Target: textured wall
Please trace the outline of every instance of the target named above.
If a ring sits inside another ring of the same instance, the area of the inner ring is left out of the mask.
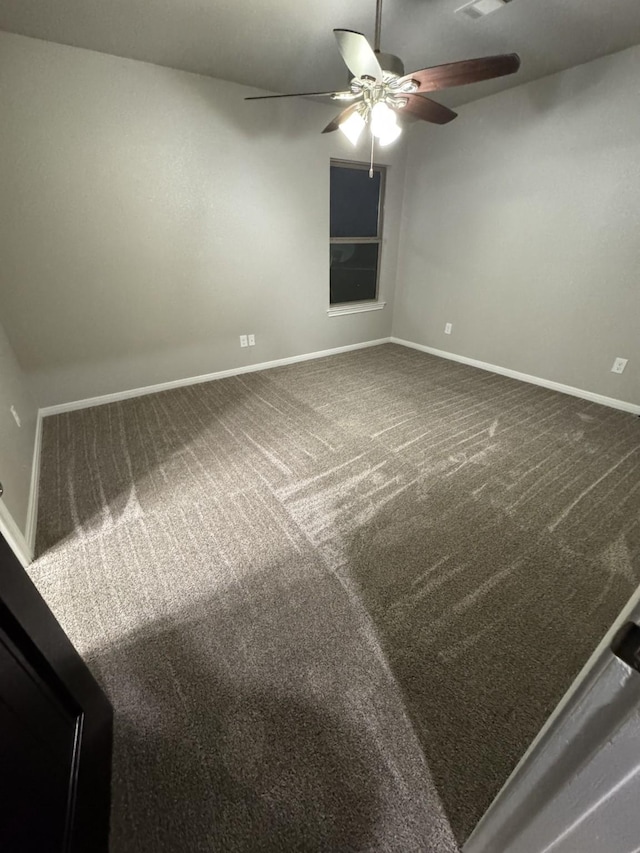
[[[416,126],[409,139],[399,275],[393,335],[409,340],[634,403],[640,403],[640,287],[637,280],[640,263],[640,112],[638,108],[639,46],[459,108],[460,118],[444,128]],[[616,355],[630,359],[622,377],[609,372]],[[453,322],[453,335],[444,335],[444,323]]]
[[[242,97],[254,92],[237,85],[125,59],[0,33],[0,192],[9,215],[0,221],[0,302],[6,330],[31,380],[41,406],[383,337],[390,334],[392,304],[382,311],[328,318],[329,268],[328,224],[330,156],[367,160],[366,146],[355,152],[340,134],[321,135],[320,131],[337,109],[304,101],[249,104]],[[391,304],[395,282],[397,240],[403,187],[403,149],[397,146],[389,169],[381,284],[382,297]],[[257,347],[240,350],[238,336],[242,333],[256,333]]]
[[[27,511],[36,426],[37,411],[35,403],[29,392],[26,381],[3,329],[0,324],[0,479],[4,488],[4,494],[1,500],[23,534],[26,532]],[[9,409],[13,404],[21,420],[21,428],[17,424]]]

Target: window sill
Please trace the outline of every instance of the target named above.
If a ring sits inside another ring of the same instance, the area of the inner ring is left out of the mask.
[[[339,316],[349,314],[366,312],[370,311],[381,310],[386,306],[386,302],[382,301],[374,301],[376,302],[346,303],[330,306],[327,310],[328,317]]]

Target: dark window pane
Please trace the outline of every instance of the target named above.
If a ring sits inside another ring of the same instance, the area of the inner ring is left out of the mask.
[[[350,243],[331,244],[330,297],[331,304],[367,300],[372,300],[376,298],[376,290],[379,244],[375,243],[358,244]]]
[[[375,170],[373,178],[369,178],[368,170],[331,166],[330,193],[330,237],[378,237],[378,217],[381,175],[380,170]]]

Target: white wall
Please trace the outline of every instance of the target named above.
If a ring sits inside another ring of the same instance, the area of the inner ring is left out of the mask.
[[[366,150],[354,152],[339,134],[319,134],[334,109],[305,101],[245,103],[246,87],[97,53],[0,33],[0,195],[6,215],[0,219],[0,302],[5,329],[42,406],[384,337],[391,331],[399,232],[403,239],[393,326],[395,336],[634,403],[640,402],[640,292],[635,275],[640,263],[640,115],[636,80],[640,48],[631,49],[460,108],[460,119],[446,127],[411,126],[403,208],[404,154],[401,145],[390,152],[381,291],[388,304],[384,311],[327,318],[329,157],[366,158]],[[615,355],[631,359],[622,377],[609,372]],[[239,349],[238,334],[254,332],[256,348]],[[444,322],[454,323],[453,336],[443,335]]]
[[[442,128],[416,125],[409,136],[399,275],[393,331],[397,337],[633,403],[640,403],[640,107],[640,46],[461,107],[457,121]],[[616,355],[630,359],[622,377],[609,372]],[[453,322],[453,335],[444,335],[444,323]]]
[[[28,514],[29,496],[36,431],[37,409],[34,401],[28,389],[26,380],[18,363],[1,324],[0,326],[0,480],[4,489],[4,495],[0,500],[22,535],[26,536]],[[18,426],[10,410],[12,405],[16,409],[22,425]],[[0,523],[5,516],[0,510]]]
[[[367,160],[366,146],[357,152],[338,134],[319,133],[338,109],[301,100],[247,104],[242,97],[256,92],[232,83],[0,32],[0,194],[6,214],[0,220],[0,302],[6,331],[31,381],[38,404],[44,406],[388,336],[390,332],[404,168],[403,147],[384,155],[389,166],[380,295],[389,303],[383,311],[328,318],[329,283],[329,157]],[[238,336],[243,332],[257,335],[256,348],[239,349]]]

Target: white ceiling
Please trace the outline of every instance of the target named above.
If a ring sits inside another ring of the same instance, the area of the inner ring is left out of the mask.
[[[372,41],[376,0],[150,0],[0,0],[0,28],[16,33],[208,75],[276,92],[314,91],[344,87],[347,78],[331,32],[335,26],[364,32]],[[640,0],[512,0],[505,8],[477,21],[453,13],[465,0],[384,0],[381,49],[402,56],[407,71],[445,62],[497,53],[518,52],[522,58],[522,69],[514,76],[451,90],[439,99],[452,106],[579,64],[640,42]]]

